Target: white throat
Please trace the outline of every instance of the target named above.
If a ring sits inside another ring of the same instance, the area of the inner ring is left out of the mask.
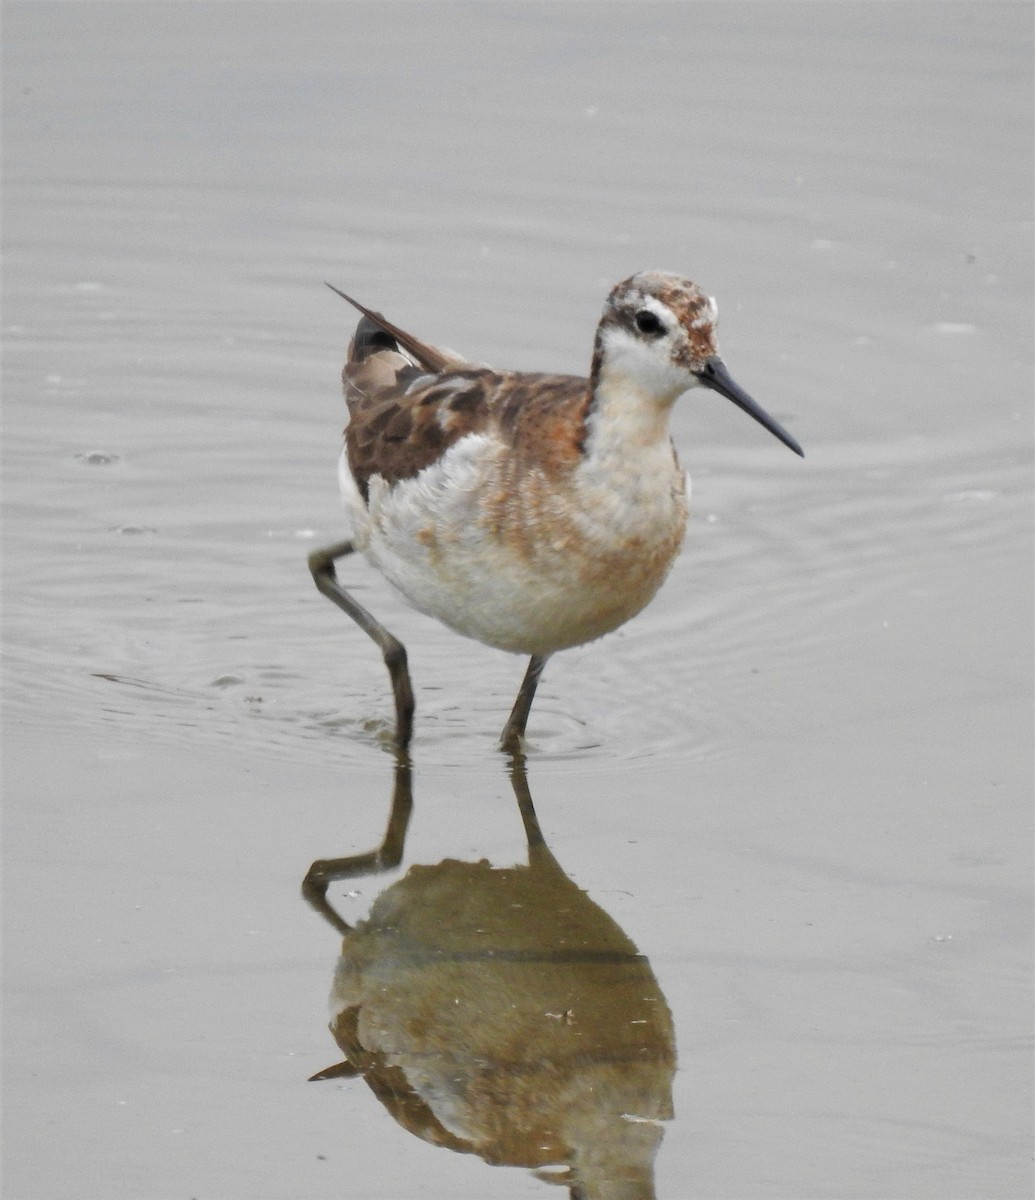
[[[696,382],[691,375],[671,362],[664,344],[647,344],[620,328],[607,328],[601,332],[602,351],[588,425],[587,451],[590,455],[613,450],[629,452],[635,447],[667,446],[670,411],[675,400]]]

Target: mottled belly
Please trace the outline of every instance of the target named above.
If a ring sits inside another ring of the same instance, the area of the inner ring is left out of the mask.
[[[497,648],[523,654],[545,654],[591,641],[613,630],[638,613],[656,594],[680,549],[687,518],[686,500],[678,489],[668,489],[646,512],[618,512],[609,499],[568,502],[542,479],[530,479],[516,496],[512,488],[500,497],[485,489],[468,496],[468,502],[424,507],[419,521],[410,521],[399,505],[393,515],[387,507],[373,523],[367,553],[411,604],[457,631]]]

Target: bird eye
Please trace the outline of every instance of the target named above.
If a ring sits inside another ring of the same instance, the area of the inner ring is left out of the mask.
[[[660,336],[666,332],[664,324],[656,314],[648,310],[640,310],[635,315],[635,325],[640,332],[653,337]]]

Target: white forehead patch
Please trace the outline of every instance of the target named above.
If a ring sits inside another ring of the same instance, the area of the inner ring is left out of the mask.
[[[660,318],[677,319],[676,315],[670,307],[655,297],[650,295],[640,293],[636,308],[639,310],[646,310],[651,312]]]

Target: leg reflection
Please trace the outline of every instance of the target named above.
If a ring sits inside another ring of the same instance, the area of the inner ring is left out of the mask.
[[[371,852],[314,862],[302,887],[307,900],[343,936],[331,996],[331,1030],[344,1061],[315,1074],[314,1079],[360,1077],[401,1126],[430,1144],[479,1156],[490,1164],[530,1167],[545,1181],[564,1184],[578,1200],[649,1200],[654,1197],[653,1166],[665,1122],[670,1119],[675,1053],[671,1014],[647,960],[612,918],[566,875],[547,846],[532,802],[523,755],[517,750],[509,758],[509,776],[524,828],[528,865],[496,867],[486,859],[416,863],[375,898],[366,917],[350,926],[331,906],[326,897],[331,881],[374,874],[399,865],[413,802],[410,760],[401,754],[396,764],[390,820],[381,846]],[[470,831],[457,831],[467,845]]]
[[[402,859],[406,833],[412,810],[412,768],[409,756],[405,751],[397,751],[392,804],[388,825],[380,847],[373,851],[337,859],[318,860],[312,863],[302,883],[302,894],[313,908],[344,936],[352,932],[352,928],[331,906],[327,898],[328,886],[335,881],[378,873],[395,868]]]

